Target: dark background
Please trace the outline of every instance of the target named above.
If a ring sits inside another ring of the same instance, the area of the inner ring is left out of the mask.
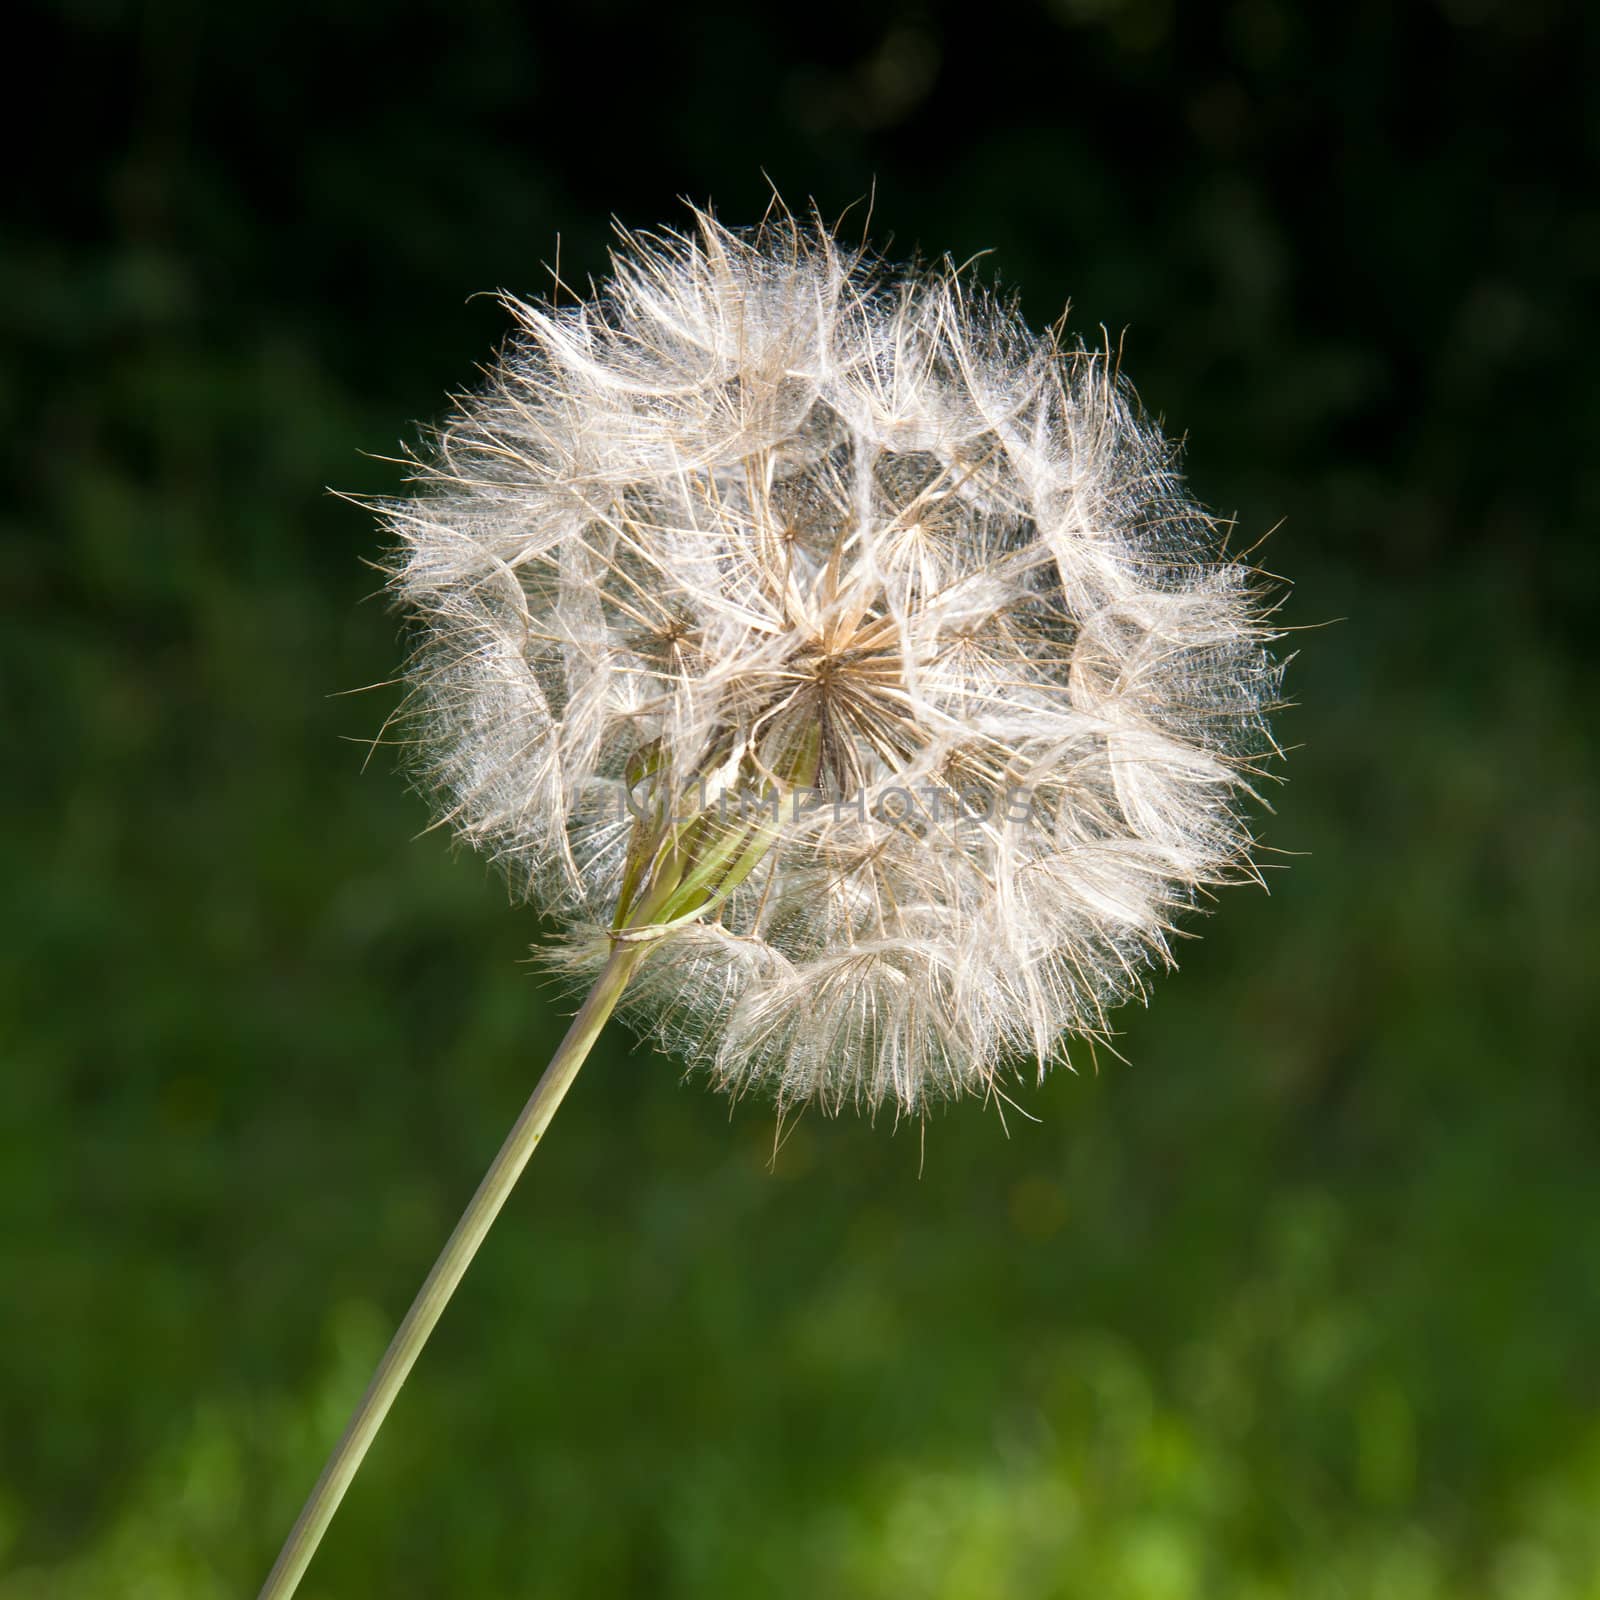
[[[0,259],[4,786],[0,1120],[0,1598],[250,1594],[394,1324],[561,1031],[562,1008],[523,957],[540,930],[475,859],[455,858],[383,758],[361,767],[395,692],[335,696],[389,678],[401,646],[373,576],[370,520],[324,490],[392,491],[391,455],[493,349],[505,319],[483,290],[543,291],[557,242],[568,279],[603,271],[609,223],[682,222],[681,195],[753,221],[769,190],[835,215],[875,186],[872,236],[892,254],[978,252],[1041,325],[1071,296],[1075,330],[1126,332],[1125,368],[1189,448],[1193,485],[1297,584],[1284,618],[1303,628],[1279,736],[1295,748],[1264,835],[1289,864],[1270,894],[1232,892],[1096,1076],[1056,1073],[1009,1126],[972,1104],[913,1129],[805,1119],[774,1164],[771,1115],[711,1097],[667,1061],[608,1034],[424,1358],[322,1551],[308,1595],[1227,1598],[1594,1597],[1600,1564],[1600,1092],[1594,1070],[1596,443],[1596,30],[1579,9],[1526,0],[1309,8],[1278,1],[1058,0],[1052,5],[521,8],[496,0],[409,11],[362,0],[311,8],[74,2],[16,15],[11,97],[39,96],[8,152]]]

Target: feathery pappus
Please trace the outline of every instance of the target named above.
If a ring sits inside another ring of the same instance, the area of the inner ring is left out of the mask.
[[[823,226],[778,213],[742,232],[696,210],[689,230],[622,234],[607,280],[573,304],[506,302],[518,325],[482,389],[461,399],[416,461],[417,493],[380,508],[397,543],[392,586],[418,629],[406,710],[419,773],[445,819],[566,930],[551,959],[574,975],[597,971],[621,941],[642,947],[621,1012],[733,1092],[767,1087],[780,1102],[917,1111],[937,1099],[995,1090],[1007,1063],[1034,1057],[1042,1071],[1071,1037],[1104,1037],[1109,1008],[1142,993],[1151,967],[1170,963],[1174,918],[1211,887],[1255,875],[1243,805],[1264,756],[1280,675],[1258,575],[1225,553],[1225,530],[1185,493],[1173,448],[1143,414],[1111,355],[1030,331],[1013,307],[949,264],[897,270]]]

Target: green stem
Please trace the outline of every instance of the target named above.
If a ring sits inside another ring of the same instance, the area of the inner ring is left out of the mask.
[[[343,1497],[420,1352],[563,1099],[620,996],[646,945],[634,943],[617,945],[417,1295],[291,1531],[261,1591],[259,1600],[287,1600],[295,1591]]]

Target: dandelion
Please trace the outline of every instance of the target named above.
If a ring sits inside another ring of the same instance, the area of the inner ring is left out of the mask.
[[[1174,919],[1214,887],[1255,875],[1241,805],[1264,755],[1279,675],[1256,575],[1224,552],[1224,529],[1185,494],[1172,448],[1139,409],[1110,352],[1064,347],[950,265],[898,271],[783,213],[742,234],[697,211],[691,231],[622,236],[609,279],[591,299],[562,306],[506,300],[518,328],[482,390],[461,400],[417,462],[418,493],[380,508],[394,539],[393,588],[418,629],[406,708],[419,775],[450,827],[501,865],[518,893],[554,914],[563,930],[550,959],[593,985],[584,1008],[399,1335],[264,1594],[289,1594],[400,1382],[607,1016],[615,1009],[734,1094],[763,1088],[780,1104],[920,1113],[937,1100],[999,1093],[1009,1063],[1061,1060],[1066,1040],[1105,1038],[1109,1013],[1170,961]]]

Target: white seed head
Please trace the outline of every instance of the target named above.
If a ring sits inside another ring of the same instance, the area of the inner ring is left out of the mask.
[[[608,279],[586,303],[507,303],[519,326],[482,390],[460,401],[419,464],[419,493],[382,509],[398,544],[392,581],[419,630],[408,705],[420,769],[446,820],[563,925],[557,963],[576,973],[598,966],[662,859],[694,830],[714,895],[647,950],[624,1010],[734,1093],[764,1085],[781,1101],[913,1109],[967,1091],[992,1092],[1007,1061],[1055,1058],[1068,1038],[1105,1036],[1108,1008],[1137,994],[1151,965],[1169,963],[1173,916],[1209,887],[1254,874],[1239,804],[1255,762],[1272,749],[1264,721],[1279,680],[1254,574],[1224,555],[1222,531],[1183,491],[1172,448],[1139,410],[1109,353],[1062,349],[953,267],[894,271],[820,227],[781,216],[739,233],[697,211],[692,232],[623,236]],[[751,801],[766,826],[730,821]]]

